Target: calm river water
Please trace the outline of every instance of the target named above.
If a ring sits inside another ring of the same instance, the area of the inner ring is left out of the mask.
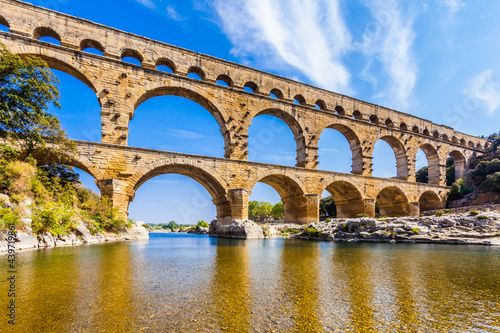
[[[181,234],[150,234],[150,240],[79,246],[18,253],[16,291],[17,316],[15,330],[7,324],[6,307],[8,303],[6,278],[1,279],[1,307],[4,312],[0,331],[35,332],[295,332],[500,332],[500,248],[473,246],[337,243],[290,240],[232,240]],[[0,257],[0,273],[7,276],[7,256]]]

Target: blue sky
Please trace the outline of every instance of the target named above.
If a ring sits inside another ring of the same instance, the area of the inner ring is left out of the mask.
[[[500,62],[498,56],[500,49],[500,2],[491,0],[431,0],[427,1],[407,0],[251,0],[188,0],[180,1],[158,0],[86,1],[64,0],[42,0],[29,2],[158,40],[257,68],[422,117],[473,135],[487,135],[500,130]],[[182,98],[169,96],[150,99],[138,108],[130,125],[129,145],[222,157],[224,144],[217,123],[205,109],[193,102]],[[162,222],[172,220],[184,223],[194,223],[200,219],[209,221],[215,217],[215,211],[208,194],[201,185],[184,176],[164,175],[146,182],[138,191],[130,207],[130,217],[149,222]],[[57,71],[60,82],[62,110],[54,110],[71,138],[98,141],[100,137],[99,105],[90,89],[69,75]],[[291,131],[280,121],[270,116],[260,116],[254,119],[249,131],[249,160],[290,165],[295,165],[295,144]],[[320,169],[343,172],[350,172],[351,156],[346,140],[335,130],[325,130],[320,141]],[[396,174],[394,154],[385,142],[377,142],[374,153],[374,172],[375,176],[390,177]],[[278,202],[280,198],[271,187],[259,183],[253,190],[251,199]],[[83,184],[96,188],[91,177],[81,172]],[[421,151],[417,157],[417,168],[426,165],[425,155]],[[149,120],[153,112],[162,115],[152,124]]]

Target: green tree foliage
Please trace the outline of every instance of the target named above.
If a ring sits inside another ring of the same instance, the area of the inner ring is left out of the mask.
[[[198,221],[196,226],[197,228],[201,227],[208,228],[209,226],[209,224],[202,220],[201,220],[199,221]]]
[[[416,172],[416,182],[424,183],[428,183],[428,166],[424,166],[426,167],[423,167]]]
[[[336,207],[333,198],[329,196],[320,200],[320,215],[331,217],[336,217]]]
[[[271,214],[275,219],[283,219],[284,217],[284,209],[283,202],[278,202],[280,203],[277,203],[272,207]]]
[[[465,185],[465,179],[461,178],[456,181],[451,185],[452,187],[448,200],[455,200],[463,198],[466,194],[473,192],[473,189],[470,187]]]
[[[448,186],[452,186],[456,179],[455,178],[455,167],[454,160],[450,157],[447,158],[446,167],[446,185]]]
[[[273,205],[267,202],[263,201],[250,201],[249,204],[249,209],[248,214],[250,219],[255,221],[261,219],[265,216],[271,216],[272,214]]]
[[[170,221],[165,225],[167,226],[163,229],[168,229],[172,230],[176,229],[180,229],[180,225],[175,222],[176,221]]]
[[[59,121],[56,117],[46,111],[51,104],[59,108],[59,93],[57,88],[58,80],[50,70],[42,59],[32,56],[20,57],[8,51],[4,45],[0,43],[0,137],[12,139],[18,144],[24,153],[24,158],[29,157],[36,149],[47,149],[47,140],[59,146],[57,149],[51,147],[51,152],[62,158],[65,154],[59,154],[60,150],[75,150],[75,145],[68,140],[65,132],[61,129]]]

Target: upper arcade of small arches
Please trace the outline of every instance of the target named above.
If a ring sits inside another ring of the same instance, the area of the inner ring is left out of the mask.
[[[408,131],[421,135],[426,135],[425,129],[430,133],[438,132],[440,136],[457,136],[461,139],[464,135],[456,133],[449,127],[438,125],[426,120],[308,85],[275,75],[163,43],[112,28],[86,20],[14,0],[0,0],[0,15],[13,33],[35,38],[45,35],[60,40],[62,45],[78,50],[82,50],[89,47],[99,50],[107,57],[115,59],[131,56],[139,61],[144,67],[151,68],[165,66],[175,74],[184,76],[194,72],[204,81],[215,84],[222,72],[228,76],[219,81],[234,89],[248,89],[262,97],[271,92],[283,103],[293,103],[295,96],[298,103],[303,107],[312,109],[317,108],[316,112],[327,112],[370,123],[374,119],[379,120],[371,124],[383,127],[390,127],[395,130]],[[477,138],[465,135],[466,145],[471,141],[475,147],[469,146],[476,151],[479,144],[484,149],[484,142]],[[168,64],[161,64],[157,61],[162,58],[169,60]],[[135,51],[128,55],[122,52],[127,49]],[[48,27],[58,27],[58,31],[50,31]],[[89,43],[90,39],[100,44]],[[431,135],[436,140],[442,139]]]

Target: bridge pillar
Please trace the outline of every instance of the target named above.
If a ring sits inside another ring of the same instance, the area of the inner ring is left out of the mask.
[[[302,224],[315,223],[319,221],[319,209],[320,195],[316,194],[306,194],[293,197],[284,198],[282,200],[284,207],[284,223],[295,223]]]
[[[354,156],[352,162],[352,173],[354,174],[368,176],[372,176],[372,161],[373,157],[370,155],[362,155],[358,156]]]
[[[364,214],[368,215],[369,217],[374,218],[375,216],[375,206],[376,200],[374,199],[365,199],[363,200],[364,210]]]
[[[420,213],[419,202],[402,202],[398,203],[393,203],[389,205],[379,205],[379,213],[381,217],[389,217],[397,215],[398,216],[418,216]]]
[[[229,199],[231,212],[230,213],[231,219],[235,219],[246,220],[248,219],[248,205],[249,197],[252,191],[241,188],[236,189],[229,189]]]
[[[335,201],[337,212],[337,218],[355,218],[359,214],[365,214],[365,202],[361,199],[357,199],[355,200],[351,200]]]
[[[318,147],[310,146],[301,146],[299,145],[299,141],[296,142],[298,142],[297,155],[296,161],[297,160],[296,166],[299,167],[303,167],[313,169],[317,169],[319,164],[318,157]]]
[[[101,196],[108,196],[112,202],[113,207],[117,207],[119,209],[119,213],[124,216],[128,216],[128,208],[130,200],[126,190],[128,183],[126,180],[110,179],[97,180],[97,185],[101,192]]]

